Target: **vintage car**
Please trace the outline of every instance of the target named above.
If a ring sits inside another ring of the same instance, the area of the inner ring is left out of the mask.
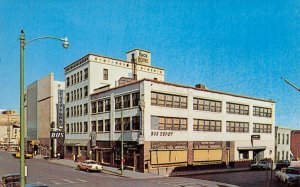
[[[33,154],[25,153],[25,158],[28,159],[33,158]],[[12,156],[16,158],[20,158],[20,152],[16,152],[18,153],[13,153]]]
[[[96,161],[92,160],[86,160],[82,162],[79,162],[77,166],[77,170],[82,170],[88,172],[95,171],[102,172],[103,168],[102,165],[98,164]]]

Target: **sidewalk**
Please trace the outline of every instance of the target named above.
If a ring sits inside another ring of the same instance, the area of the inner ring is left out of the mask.
[[[103,166],[103,172],[109,174],[120,176],[124,177],[137,179],[152,178],[158,178],[174,176],[183,176],[190,175],[207,174],[218,173],[237,172],[242,171],[246,171],[250,170],[247,168],[227,169],[221,169],[205,170],[187,171],[183,171],[173,172],[170,170],[164,170],[161,168],[159,172],[159,176],[157,173],[144,173],[128,170],[124,170],[123,175],[121,175],[121,170],[118,169],[118,168],[106,166]],[[77,163],[72,160],[62,159],[52,159],[47,161],[54,164],[62,165],[74,168],[74,170],[77,166]],[[36,159],[43,159],[43,157],[39,156],[35,156]]]

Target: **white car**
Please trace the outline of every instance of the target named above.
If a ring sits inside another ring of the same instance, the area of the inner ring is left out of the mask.
[[[282,168],[281,170],[276,171],[275,175],[277,178],[279,180],[283,182],[287,182],[288,178],[288,175],[286,173],[286,168]]]
[[[79,170],[87,171],[88,172],[95,171],[102,172],[103,168],[102,165],[98,164],[96,161],[92,160],[86,160],[82,162],[80,162],[78,163],[77,168]]]

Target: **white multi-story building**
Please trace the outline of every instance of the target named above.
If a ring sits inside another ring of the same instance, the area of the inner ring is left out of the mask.
[[[78,155],[82,158],[89,156],[91,131],[91,126],[90,119],[91,115],[90,106],[90,96],[96,88],[106,89],[125,84],[134,80],[146,78],[164,81],[164,71],[163,69],[151,66],[151,53],[140,49],[136,49],[127,52],[127,61],[122,60],[95,54],[89,54],[69,65],[65,68],[66,94],[65,116],[66,132],[71,131],[72,133],[66,134],[65,145],[65,157],[70,157],[73,155]]]
[[[151,66],[151,54],[147,51],[136,49],[127,53],[127,61],[93,54],[89,54],[66,67],[65,72],[66,85],[65,156],[71,158],[72,155],[77,155],[84,159],[88,156],[93,158],[102,163],[114,165],[120,165],[121,135],[121,125],[123,120],[125,165],[143,172],[162,166],[194,165],[227,162],[244,159],[250,159],[259,160],[265,158],[274,158],[275,120],[275,102],[271,100],[260,99],[206,89],[202,84],[194,87],[164,82],[164,70]]]
[[[291,160],[290,156],[291,154],[291,129],[289,128],[278,126],[276,126],[275,129],[275,160]]]

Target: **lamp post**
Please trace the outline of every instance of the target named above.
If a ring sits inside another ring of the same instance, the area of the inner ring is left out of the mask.
[[[61,41],[63,41],[63,46],[65,49],[69,47],[69,43],[67,38],[58,38],[50,36],[44,36],[32,39],[33,40],[26,41],[25,38],[25,34],[23,30],[21,30],[20,39],[20,173],[21,181],[20,179],[21,187],[25,187],[25,152],[25,135],[24,116],[24,57],[25,45],[37,40],[49,38],[47,39],[53,39]]]
[[[121,175],[123,175],[124,171],[124,162],[123,164],[124,160],[124,155],[123,151],[124,147],[123,148],[124,144],[123,139],[124,139],[123,135],[124,131],[123,133],[124,128],[123,121],[123,99],[121,99],[122,103],[121,101]]]

